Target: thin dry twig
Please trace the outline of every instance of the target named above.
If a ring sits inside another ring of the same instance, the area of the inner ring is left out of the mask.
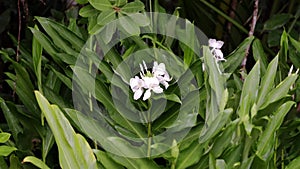
[[[250,30],[248,34],[249,38],[251,36],[253,36],[254,32],[258,17],[258,8],[259,0],[255,0],[254,4],[254,8],[252,16],[252,21],[250,25]],[[246,50],[246,53],[241,65],[242,69],[242,71],[245,71],[246,69],[246,65],[248,54],[249,56],[250,45],[249,45]]]
[[[20,43],[21,34],[22,22],[21,12],[20,5],[20,0],[18,0],[17,9],[18,7],[18,31],[17,44],[16,59],[17,63],[19,61],[19,57]]]

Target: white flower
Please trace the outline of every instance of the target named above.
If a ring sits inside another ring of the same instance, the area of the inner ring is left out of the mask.
[[[216,41],[216,39],[209,39],[208,44],[209,42],[209,47],[216,48],[214,49],[219,49],[223,46],[224,42],[222,41]]]
[[[168,83],[171,79],[167,71],[166,72],[165,64],[163,63],[158,64],[157,62],[154,62],[154,64],[152,72],[155,78],[156,77],[158,79],[159,83],[160,83],[165,86],[165,89],[167,89],[169,85]]]
[[[143,77],[144,83],[144,88],[147,89],[144,95],[143,100],[147,100],[151,95],[151,94],[152,89],[154,93],[162,93],[163,91],[163,90],[159,85],[159,80],[155,77]]]
[[[209,42],[209,47],[213,48],[212,49],[211,51],[213,55],[214,55],[218,62],[219,61],[225,61],[227,60],[223,58],[223,54],[221,50],[220,50],[224,43],[223,41],[218,41],[215,39],[209,39],[208,44]]]
[[[147,70],[147,66],[145,62],[143,60],[143,64],[139,64],[141,70],[140,75],[140,77],[136,76],[135,77],[130,79],[130,86],[132,90],[134,93],[134,98],[135,100],[139,99],[142,95],[145,89],[146,89],[145,94],[144,92],[143,100],[145,100],[149,99],[151,95],[151,90],[155,93],[162,93],[164,89],[160,87],[160,84],[165,85],[163,86],[167,89],[169,85],[168,83],[171,79],[167,71],[166,72],[165,64],[163,63],[157,64],[159,63],[155,62],[151,72]]]
[[[136,100],[140,98],[143,93],[144,89],[143,88],[145,85],[144,81],[137,76],[134,77],[136,78],[131,78],[130,81],[130,86],[132,90],[134,93],[134,99]]]

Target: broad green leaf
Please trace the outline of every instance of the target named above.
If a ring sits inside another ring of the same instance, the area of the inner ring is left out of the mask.
[[[79,11],[79,15],[83,17],[89,17],[97,14],[99,12],[97,10],[90,5],[89,5],[82,7]]]
[[[125,16],[123,17],[122,17],[118,19],[119,23],[118,24],[118,28],[121,28],[122,32],[126,34],[128,34],[128,36],[139,35],[140,33],[140,29],[138,25],[136,24],[135,23],[130,17],[126,16]]]
[[[279,60],[282,62],[287,62],[288,52],[289,49],[287,48],[289,47],[288,42],[288,36],[285,30],[284,30],[281,36],[280,41],[280,47],[279,56]]]
[[[138,13],[139,11],[143,11],[144,9],[145,8],[143,3],[139,1],[136,1],[128,3],[121,8],[121,12],[130,13]]]
[[[188,134],[180,143],[180,151],[182,151],[186,149],[195,141],[199,139],[199,135],[201,134],[201,131],[203,127],[203,126],[202,122],[201,124],[199,124],[193,128],[192,128]]]
[[[282,32],[282,30],[278,29],[273,30],[269,31],[267,37],[267,41],[268,47],[278,47],[280,44],[280,40]]]
[[[110,23],[103,28],[101,32],[105,32],[106,33],[102,33],[101,36],[102,37],[105,44],[108,44],[112,39],[114,34],[116,33],[117,29],[117,24],[116,22],[112,22]]]
[[[17,150],[17,148],[4,145],[1,145],[0,148],[0,156],[7,156],[11,154],[12,152]]]
[[[114,10],[112,9],[110,10],[106,10],[100,13],[97,18],[97,24],[101,25],[105,25],[110,22],[114,20],[115,18],[116,20],[116,14]]]
[[[98,10],[103,11],[108,10],[113,8],[113,7],[109,0],[88,0],[92,6]]]
[[[6,161],[5,161],[3,156],[0,156],[0,167],[3,169],[8,169],[8,167]]]
[[[290,36],[288,36],[291,43],[297,50],[299,53],[300,49],[300,42],[295,40],[295,39]]]
[[[270,160],[273,156],[274,149],[276,138],[276,131],[278,130],[282,123],[284,118],[291,108],[295,103],[291,101],[288,101],[279,107],[277,111],[275,112],[273,117],[270,120],[265,130],[261,135],[259,138],[257,145],[257,149],[256,154],[258,157],[264,161],[266,161]]]
[[[72,90],[72,84],[71,79],[66,76],[63,74],[57,71],[51,66],[50,69],[51,67],[51,69],[60,80],[71,90]]]
[[[73,80],[80,84],[81,88],[85,93],[86,94],[88,94],[88,89],[89,90],[91,90],[91,86],[95,85],[95,91],[89,91],[90,92],[95,95],[96,99],[102,103],[108,110],[112,118],[118,123],[124,127],[130,130],[134,133],[140,138],[144,138],[145,134],[145,132],[141,124],[135,123],[129,120],[124,116],[123,117],[122,112],[118,112],[116,109],[114,104],[110,93],[104,83],[99,80],[95,80],[87,71],[82,68],[78,67],[77,66],[74,70],[75,75]]]
[[[46,161],[46,158],[49,152],[54,144],[55,141],[54,138],[53,134],[51,130],[48,125],[44,125],[45,131],[42,135],[42,133],[39,134],[42,136],[42,155],[43,161]]]
[[[31,111],[33,114],[38,115],[38,112],[36,112],[37,105],[36,104],[33,93],[34,87],[30,78],[28,71],[20,64],[11,59],[9,56],[4,54],[3,56],[5,57],[12,63],[16,73],[16,76],[11,79],[13,81],[7,80],[6,81],[9,85],[18,95],[20,99],[29,111]],[[18,81],[17,83],[15,82]],[[1,54],[1,50],[0,52]]]
[[[241,155],[243,151],[244,147],[244,144],[240,142],[238,145],[232,146],[228,146],[226,150],[227,150],[229,151],[225,151],[223,155],[224,159],[226,162],[229,168],[234,168],[233,166],[241,160]]]
[[[116,0],[116,6],[120,7],[121,6],[125,5],[127,2],[127,0]]]
[[[249,158],[245,160],[243,160],[240,168],[243,169],[250,169],[251,167],[255,156],[254,155]]]
[[[250,109],[255,102],[255,100],[256,100],[259,87],[260,75],[260,62],[258,61],[252,69],[249,74],[245,79],[242,91],[240,102],[240,107],[238,113],[238,114],[240,117],[242,122],[243,122],[248,135],[250,135],[252,129],[251,125],[250,116],[249,118]]]
[[[264,26],[264,30],[274,30],[283,26],[288,22],[291,17],[292,19],[292,15],[291,14],[287,14],[283,13],[281,14],[277,14],[272,16],[270,19],[265,22]]]
[[[76,56],[77,53],[74,50],[71,46],[69,42],[68,42],[60,36],[62,36],[62,34],[58,32],[60,31],[55,30],[54,28],[49,25],[51,25],[49,20],[46,18],[40,17],[36,17],[36,18],[53,41],[57,48],[59,48],[66,53],[72,55]]]
[[[212,153],[209,153],[209,169],[217,169],[216,166],[216,162],[215,164],[216,160],[216,159]]]
[[[176,168],[179,169],[184,169],[195,164],[199,161],[203,154],[203,146],[205,146],[197,141],[195,141],[190,145],[191,146],[183,151],[181,151],[178,157],[176,164]]]
[[[97,33],[101,30],[102,26],[97,24],[97,19],[98,15],[94,15],[89,17],[88,18],[88,24],[89,22],[88,27],[88,34],[93,35]]]
[[[42,95],[37,91],[35,91],[36,98],[41,109],[44,114],[49,125],[52,131],[58,147],[59,152],[59,156],[60,166],[63,168],[75,168],[73,169],[80,168],[97,168],[96,160],[90,147],[87,142],[80,134],[76,134],[69,122],[64,115],[56,105],[50,105],[43,95]]]
[[[284,79],[281,83],[276,86],[276,88],[272,89],[268,94],[265,99],[265,100],[261,106],[260,106],[259,110],[261,110],[265,108],[270,104],[275,102],[287,96],[288,92],[290,88],[295,82],[298,77],[298,75],[296,74],[291,74],[291,75]]]
[[[142,169],[140,168],[147,169],[160,169],[160,168],[153,160],[146,158],[129,158],[120,156],[113,154],[109,154],[109,155],[113,160],[127,168],[134,169]]]
[[[300,156],[298,156],[298,157],[291,161],[286,167],[286,169],[295,169],[300,168]]]
[[[105,168],[114,169],[122,169],[123,167],[123,169],[125,168],[121,165],[112,160],[111,158],[106,152],[99,150],[94,150],[94,152],[97,158],[97,162],[98,160]]]
[[[30,29],[34,36],[37,40],[42,46],[46,51],[46,52],[52,56],[56,53],[57,53],[56,47],[55,46],[51,40],[41,32],[40,31],[33,28],[30,28]]]
[[[9,128],[12,133],[13,137],[15,141],[18,141],[18,134],[23,132],[23,129],[20,124],[18,118],[17,120],[17,116],[16,118],[13,112],[11,112],[11,111],[4,100],[0,97],[0,105],[5,118],[8,126],[9,126]]]
[[[225,109],[224,112],[219,113],[219,114],[215,119],[209,126],[205,125],[202,130],[200,135],[199,140],[200,143],[204,143],[212,138],[218,134],[227,122],[229,119],[231,115],[233,110],[231,109]]]
[[[259,39],[255,39],[253,42],[252,47],[252,51],[254,59],[257,61],[259,60],[260,64],[261,64],[260,66],[262,74],[264,74],[266,70],[266,68],[268,64],[268,62],[266,54],[264,52],[262,44],[260,40]]]
[[[258,93],[257,104],[257,108],[259,109],[261,105],[262,105],[265,100],[266,97],[269,92],[273,87],[274,85],[274,81],[276,76],[276,72],[278,65],[278,56],[276,56],[271,62],[268,66],[268,67],[265,74],[262,78],[259,91]]]
[[[291,48],[289,50],[289,57],[292,63],[296,68],[300,68],[300,63],[299,56],[300,58],[300,53],[298,51],[300,50],[295,50]]]
[[[56,46],[60,48],[67,53],[72,55],[76,56],[76,52],[79,52],[84,44],[85,42],[73,32],[70,30],[64,25],[58,23],[50,19],[42,17],[36,17],[39,22],[47,33],[53,40]],[[70,47],[70,43],[71,45],[73,48]]]
[[[37,40],[36,37],[33,37],[32,44],[32,55],[33,65],[36,77],[37,77],[38,85],[39,90],[42,91],[42,78],[41,67],[42,57],[42,53],[43,49],[41,45]],[[33,28],[38,30],[38,27],[36,26]]]
[[[77,32],[74,32],[64,25],[47,18],[43,18],[41,17],[40,16],[39,21],[42,25],[43,23],[40,22],[44,22],[45,22],[54,29],[58,32],[60,33],[61,37],[69,42],[78,53],[86,42],[75,33]]]
[[[220,104],[222,100],[225,88],[225,85],[226,79],[224,75],[221,71],[219,66],[214,57],[210,51],[208,47],[204,47],[204,55],[205,65],[208,73],[209,83],[210,87],[214,90],[216,96],[216,100],[219,107],[220,105]],[[211,113],[213,113],[212,111]]]
[[[211,150],[211,153],[217,158],[221,155],[230,143],[232,140],[233,135],[235,130],[236,130],[237,124],[238,121],[236,119],[236,121],[231,123],[225,128],[223,133],[215,139],[215,141]]]
[[[230,54],[227,58],[226,57],[227,61],[223,63],[223,64],[225,71],[226,72],[231,73],[235,71],[241,64],[246,54],[246,50],[251,44],[254,39],[254,36],[252,36],[247,38]]]
[[[0,133],[0,143],[4,143],[8,141],[11,135],[10,133]]]
[[[167,94],[163,95],[154,95],[152,98],[157,100],[158,99],[164,98],[164,96],[167,100],[179,103],[182,103],[179,97],[175,94]]]
[[[135,24],[141,27],[144,27],[149,25],[150,24],[150,20],[148,16],[144,14],[140,13],[135,13],[137,14],[129,15],[129,16],[134,22]]]
[[[27,162],[31,163],[37,167],[43,169],[50,169],[43,161],[33,156],[28,156],[24,158],[22,162],[23,163]]]

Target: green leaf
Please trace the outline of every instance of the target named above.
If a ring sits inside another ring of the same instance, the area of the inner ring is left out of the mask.
[[[264,74],[266,70],[266,68],[268,64],[268,62],[266,54],[264,52],[262,44],[260,40],[259,39],[255,39],[253,42],[252,47],[253,56],[256,61],[258,61],[259,59],[261,66],[260,64],[261,72]]]
[[[144,27],[149,25],[150,24],[150,20],[148,16],[145,14],[139,13],[135,13],[137,14],[129,15],[129,16],[135,24],[141,27]]]
[[[286,167],[286,169],[295,169],[300,168],[300,156],[298,156],[298,157],[291,161]]]
[[[50,69],[51,67],[51,69],[58,78],[71,90],[72,90],[72,83],[71,79],[66,76],[63,74],[55,70],[56,69],[51,66]]]
[[[260,73],[260,62],[258,61],[252,69],[249,74],[245,79],[242,91],[240,102],[240,107],[238,111],[238,114],[245,127],[247,134],[250,135],[252,130],[251,120],[249,116],[250,109],[255,102],[255,100],[256,100],[259,87]]]
[[[121,8],[121,12],[130,13],[137,13],[144,10],[144,8],[145,8],[143,3],[139,1],[136,1],[128,3],[126,5]]]
[[[281,14],[277,14],[272,16],[270,19],[265,22],[264,26],[264,30],[274,30],[283,26],[288,22],[291,17],[292,19],[292,15],[291,14],[287,14],[283,13]]]
[[[290,36],[288,36],[291,43],[299,53],[300,50],[300,42],[295,40],[295,39]]]
[[[276,86],[276,88],[272,89],[268,94],[265,99],[265,100],[261,106],[260,106],[259,110],[261,110],[265,108],[272,103],[273,103],[287,96],[288,92],[290,88],[295,82],[298,77],[299,76],[295,74],[291,74],[291,75],[284,79],[281,83]]]
[[[284,118],[291,108],[295,103],[291,101],[288,101],[279,107],[277,111],[275,112],[273,117],[270,120],[265,130],[261,135],[259,138],[257,145],[257,149],[256,154],[258,157],[264,161],[266,161],[270,160],[273,156],[274,149],[276,138],[276,131],[278,130],[282,123]]]
[[[41,32],[40,31],[33,28],[29,28],[38,42],[41,44],[46,51],[46,52],[52,56],[56,53],[57,53],[56,47],[55,46],[51,40]]]
[[[24,158],[22,162],[23,163],[27,162],[31,163],[37,167],[43,169],[50,169],[43,161],[33,156],[28,156]]]
[[[0,148],[0,156],[7,156],[12,153],[12,152],[17,150],[17,148],[3,145],[1,145]]]
[[[60,166],[63,168],[97,168],[95,156],[93,154],[92,150],[85,139],[79,134],[76,134],[69,122],[64,115],[57,106],[49,104],[45,97],[41,95],[38,91],[35,91],[36,98],[41,109],[44,114],[49,125],[52,131],[58,147],[59,153]]]
[[[0,133],[0,143],[4,143],[8,141],[11,135],[10,133]]]
[[[140,29],[138,25],[136,24],[135,23],[130,17],[126,16],[122,17],[118,19],[119,23],[118,25],[121,29],[123,33],[127,33],[129,35],[127,36],[139,35],[140,33]]]
[[[99,150],[94,150],[94,152],[97,158],[97,162],[98,160],[105,168],[110,169],[123,169],[125,168],[121,165],[115,162],[106,152]]]
[[[199,143],[198,141],[194,141],[190,146],[189,148],[181,152],[180,153],[177,160],[176,165],[176,169],[184,169],[195,164],[199,161],[203,154],[203,152],[202,154],[204,144]]]
[[[89,0],[90,4],[95,8],[98,10],[103,11],[107,10],[112,9],[113,6],[112,5],[109,0]]]
[[[258,93],[257,104],[257,108],[259,109],[262,104],[263,104],[265,100],[267,95],[271,89],[272,89],[274,85],[274,81],[276,76],[276,73],[278,65],[278,56],[276,56],[271,62],[268,66],[268,67],[265,74],[262,78],[260,88]]]
[[[32,44],[32,57],[34,70],[37,78],[38,83],[38,87],[41,92],[42,90],[42,76],[41,69],[42,57],[42,53],[43,49],[41,45],[37,40],[36,37],[33,37]],[[38,31],[38,28],[36,25],[34,29],[37,29]]]
[[[235,71],[241,64],[246,54],[246,50],[251,44],[254,39],[254,36],[252,36],[245,39],[227,58],[227,61],[223,63],[223,64],[225,71],[226,72],[231,73]]]
[[[127,0],[116,0],[116,6],[120,7],[121,6],[125,5],[127,2]]]
[[[224,112],[220,113],[219,114],[215,119],[208,127],[207,123],[203,128],[200,135],[199,140],[200,143],[204,143],[212,138],[218,134],[227,122],[229,119],[233,111],[232,109],[225,109]]]
[[[16,140],[14,141],[18,141],[18,134],[23,132],[23,130],[21,126],[17,117],[16,118],[13,112],[11,112],[11,111],[4,100],[0,97],[0,105],[8,126],[9,126],[9,128],[12,133],[13,137]]]
[[[110,10],[106,10],[100,13],[97,18],[97,24],[101,25],[105,25],[110,22],[114,20],[115,18],[116,20],[116,14],[114,10],[112,9]]]
[[[85,42],[73,32],[70,30],[64,25],[58,23],[50,19],[42,17],[36,17],[39,22],[45,30],[47,33],[53,40],[57,47],[61,48],[63,50],[67,53],[72,55],[72,54],[76,56],[75,54],[80,51],[83,46]],[[70,43],[71,45],[73,48],[70,47]]]
[[[95,15],[99,12],[97,10],[90,5],[89,5],[82,7],[79,11],[79,15],[83,17],[90,17]]]
[[[36,17],[36,18],[42,26],[47,33],[51,38],[56,47],[61,49],[64,52],[68,54],[76,56],[77,54],[73,48],[71,47],[70,43],[66,41],[66,40],[62,38],[62,34],[60,32],[56,30],[52,27],[49,19],[41,17]]]
[[[288,50],[289,45],[288,44],[288,36],[285,30],[284,30],[281,36],[280,43],[279,59],[282,62],[287,62],[288,51],[289,49]]]
[[[231,123],[225,128],[223,133],[215,139],[215,141],[211,150],[211,153],[217,158],[221,155],[230,143],[232,141],[233,135],[236,129],[238,121],[237,120]]]
[[[160,169],[160,168],[153,160],[144,158],[129,158],[120,156],[113,154],[109,154],[109,155],[113,160],[129,169],[142,169],[140,168],[147,169]]]

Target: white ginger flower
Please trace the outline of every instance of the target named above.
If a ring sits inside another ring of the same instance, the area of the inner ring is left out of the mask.
[[[226,61],[226,59],[224,59],[223,54],[221,50],[222,45],[223,47],[224,42],[219,40],[218,42],[216,39],[209,39],[208,44],[209,42],[209,47],[213,48],[212,49],[211,51],[213,55],[214,55],[218,62],[219,61]]]

